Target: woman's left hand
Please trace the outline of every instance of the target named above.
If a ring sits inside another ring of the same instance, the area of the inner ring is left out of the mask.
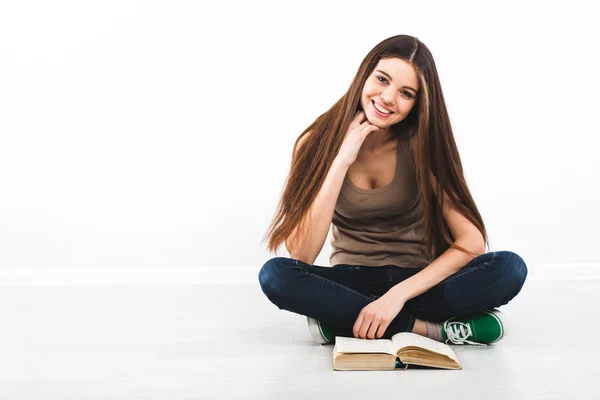
[[[362,309],[358,316],[353,328],[353,333],[355,338],[370,339],[381,338],[392,320],[397,316],[404,306],[406,301],[402,295],[398,292],[393,290],[388,290],[385,294]]]

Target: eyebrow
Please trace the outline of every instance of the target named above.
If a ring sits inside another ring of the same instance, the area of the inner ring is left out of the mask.
[[[379,72],[383,74],[392,82],[393,80],[390,75],[385,72],[381,70],[376,70],[376,72]],[[416,93],[419,93],[414,88],[405,85],[401,87],[406,88],[410,89]]]

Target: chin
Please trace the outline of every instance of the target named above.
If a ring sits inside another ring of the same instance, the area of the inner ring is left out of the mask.
[[[369,109],[367,108],[368,111],[365,112],[366,118],[369,122],[371,124],[380,128],[386,128],[400,121],[391,122],[393,123],[389,123],[381,122],[377,116],[372,114],[373,112]],[[365,109],[365,107],[363,107],[363,112]]]
[[[374,118],[370,118],[372,117],[367,116],[367,119],[371,124],[380,128],[385,128],[389,126],[388,124],[379,122]]]
[[[377,122],[376,116],[372,116],[371,113],[371,111],[369,111],[365,113],[366,117],[366,118],[370,124],[374,125],[380,128],[384,128],[385,126],[385,124],[381,124],[380,122]]]

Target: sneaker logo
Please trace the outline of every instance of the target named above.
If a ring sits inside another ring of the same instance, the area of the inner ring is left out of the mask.
[[[471,327],[469,323],[465,323],[458,321],[448,323],[446,328],[446,332],[449,338],[453,341],[463,341],[467,339],[472,335],[472,331]]]
[[[468,340],[469,337],[474,336],[471,328],[470,323],[465,323],[458,321],[452,321],[448,320],[444,322],[443,327],[445,331],[448,338],[446,342],[450,341],[454,344],[466,344],[464,343],[475,345],[486,346],[485,344],[472,341]]]

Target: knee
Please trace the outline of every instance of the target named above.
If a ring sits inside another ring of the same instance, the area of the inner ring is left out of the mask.
[[[500,251],[495,253],[499,260],[499,265],[502,269],[502,279],[503,285],[506,291],[506,295],[511,299],[519,293],[524,284],[528,273],[528,269],[523,259],[516,253],[509,251]]]
[[[288,265],[285,261],[289,261],[289,259],[282,257],[275,257],[266,262],[259,271],[258,278],[263,293],[273,302],[277,298],[278,298],[287,291],[288,281],[285,271],[288,267]]]

